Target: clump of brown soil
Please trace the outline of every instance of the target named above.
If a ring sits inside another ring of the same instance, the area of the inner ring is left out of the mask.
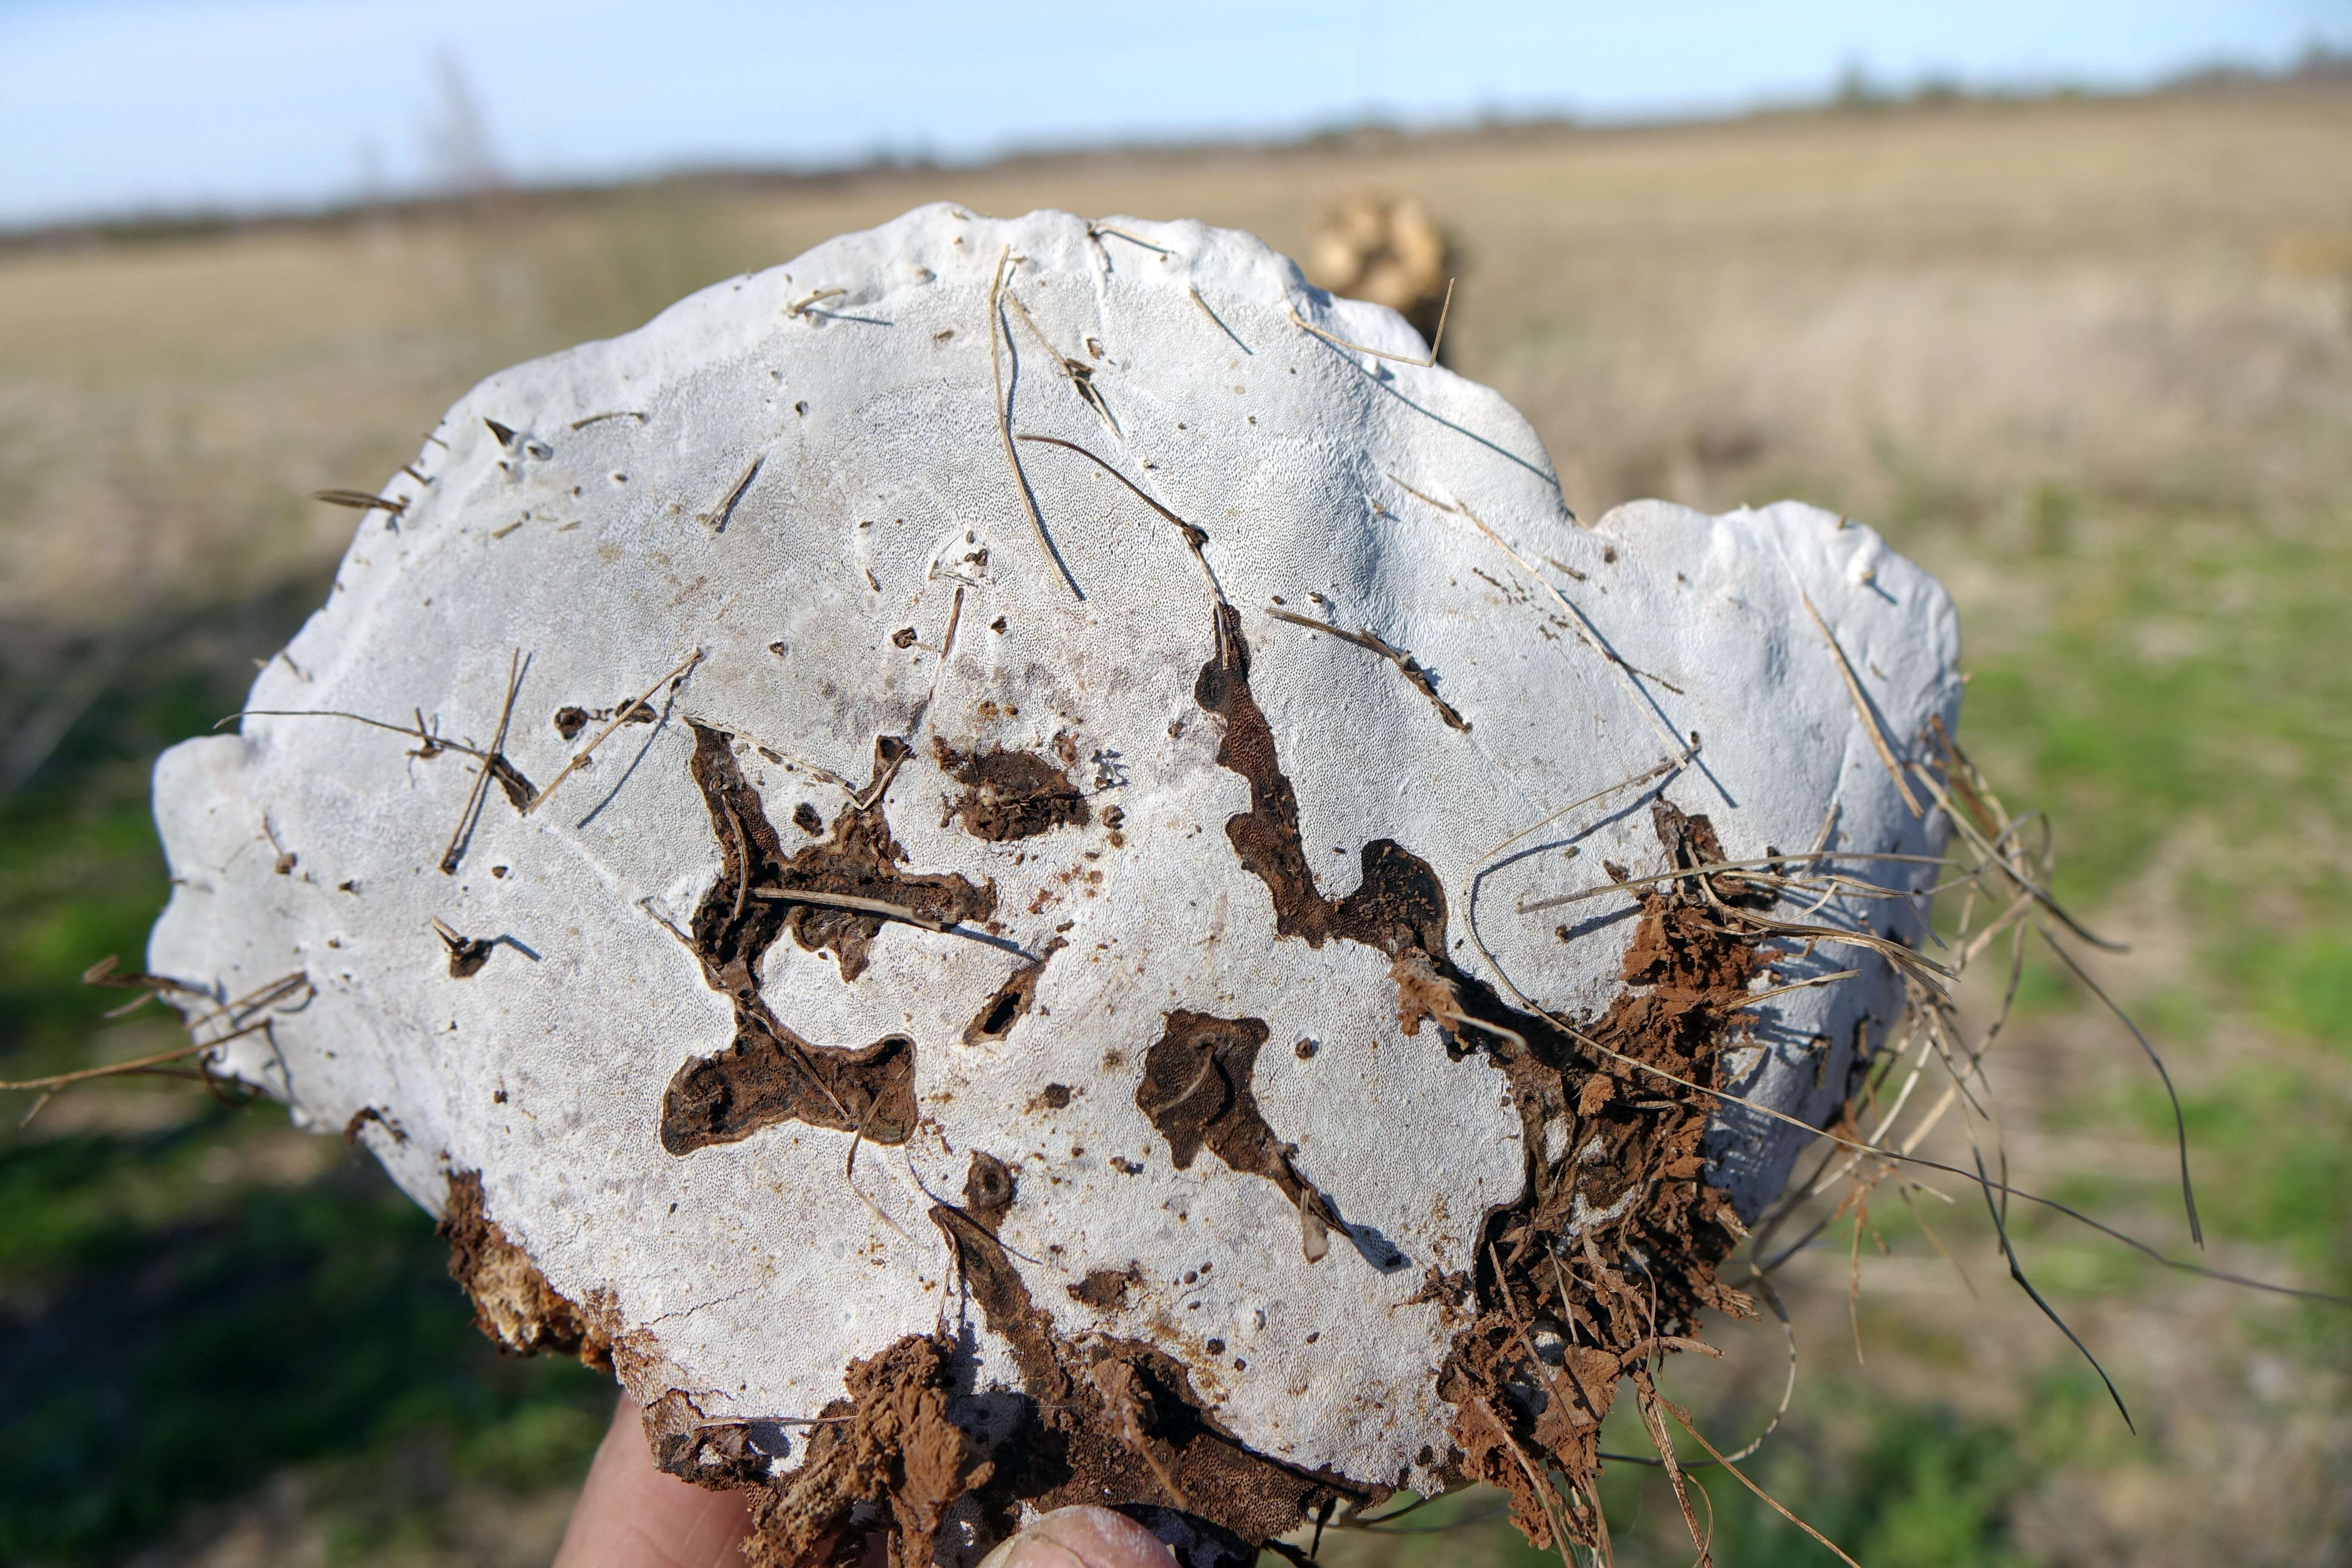
[[[1022,1405],[1011,1436],[997,1446],[991,1480],[974,1487],[992,1532],[1009,1534],[1024,1502],[1042,1510],[1082,1503],[1165,1507],[1191,1515],[1255,1547],[1330,1505],[1375,1501],[1383,1491],[1291,1467],[1250,1450],[1214,1421],[1180,1363],[1152,1345],[1097,1335],[1058,1335],[995,1233],[1003,1216],[1018,1202],[1018,1180],[1009,1165],[981,1151],[972,1153],[961,1205],[938,1204],[929,1215],[954,1249],[965,1285],[990,1329],[1008,1341],[1021,1378]]]
[[[1511,1079],[1527,1126],[1530,1181],[1523,1201],[1489,1217],[1475,1280],[1468,1282],[1476,1310],[1453,1340],[1439,1390],[1460,1412],[1453,1426],[1463,1476],[1501,1487],[1512,1499],[1514,1522],[1539,1547],[1559,1533],[1592,1548],[1602,1540],[1592,1493],[1601,1466],[1597,1437],[1622,1378],[1648,1403],[1656,1361],[1692,1342],[1702,1310],[1752,1318],[1753,1302],[1718,1279],[1716,1268],[1746,1234],[1725,1192],[1704,1182],[1704,1142],[1725,1047],[1740,1039],[1747,986],[1765,959],[1757,936],[1725,917],[1754,894],[1721,873],[1707,887],[1697,875],[1638,895],[1642,917],[1622,970],[1628,987],[1599,1019],[1578,1027],[1515,1013],[1509,1022],[1525,1042],[1489,1033],[1481,1043]],[[1709,822],[1659,803],[1653,822],[1673,866],[1692,867],[1725,858]],[[1551,1489],[1536,1479],[1550,1468],[1568,1478],[1565,1518],[1555,1524]],[[1489,1017],[1487,998],[1465,995],[1470,1013]],[[1588,1049],[1590,1039],[1622,1060]]]
[[[852,1363],[845,1375],[849,1397],[828,1403],[810,1434],[803,1462],[775,1485],[749,1488],[755,1532],[742,1549],[749,1568],[803,1568],[812,1563],[858,1559],[866,1536],[887,1534],[891,1568],[929,1568],[945,1513],[971,1486],[986,1484],[996,1468],[949,1417],[951,1346],[938,1339],[908,1336],[872,1358]]]

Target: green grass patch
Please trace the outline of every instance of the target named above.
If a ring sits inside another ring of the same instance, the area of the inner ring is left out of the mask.
[[[429,1220],[362,1154],[344,1154],[320,1178],[287,1187],[254,1181],[214,1201],[171,1202],[169,1194],[205,1188],[189,1167],[258,1131],[237,1121],[282,1114],[259,1105],[245,1113],[217,1111],[171,1133],[143,1140],[74,1138],[0,1152],[8,1260],[37,1260],[41,1281],[9,1305],[0,1343],[0,1385],[10,1390],[11,1420],[0,1428],[0,1560],[32,1563],[91,1561],[162,1531],[189,1504],[253,1489],[281,1468],[384,1455],[425,1437],[451,1455],[453,1470],[523,1487],[577,1475],[585,1466],[613,1398],[606,1379],[561,1361],[502,1362],[472,1326]]]
[[[1864,1563],[1908,1568],[1994,1568],[2025,1562],[2011,1540],[2010,1514],[2037,1479],[2032,1458],[2005,1429],[1935,1405],[1891,1405],[1857,1399],[1854,1388],[1820,1383],[1802,1396],[1802,1408],[1742,1470],[1775,1500]],[[1688,1472],[1712,1500],[1715,1560],[1746,1568],[1814,1568],[1832,1560],[1816,1542],[1719,1469],[1706,1467]],[[1601,1490],[1624,1563],[1688,1563],[1693,1548],[1668,1484],[1659,1472],[1620,1462],[1604,1472]],[[1616,1452],[1650,1453],[1636,1421],[1613,1411],[1608,1435]],[[1704,1528],[1709,1505],[1694,1498]]]

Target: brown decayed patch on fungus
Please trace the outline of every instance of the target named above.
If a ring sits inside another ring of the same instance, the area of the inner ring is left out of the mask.
[[[915,1125],[914,1044],[908,1037],[893,1035],[856,1051],[819,1049],[773,1021],[756,1018],[747,1026],[740,1010],[736,1040],[718,1056],[688,1061],[673,1077],[663,1096],[660,1137],[665,1150],[677,1156],[715,1144],[737,1142],[767,1126],[791,1121],[863,1134],[866,1141],[888,1146],[905,1142]]]
[[[992,1529],[1009,1534],[1021,1501],[1044,1510],[1075,1504],[1166,1506],[1196,1516],[1255,1545],[1281,1533],[1331,1501],[1347,1500],[1363,1507],[1386,1491],[1291,1468],[1250,1450],[1213,1421],[1181,1364],[1152,1345],[1092,1335],[1078,1341],[1058,1336],[996,1236],[996,1224],[1017,1197],[1001,1162],[976,1151],[966,1184],[967,1202],[985,1194],[989,1208],[935,1205],[929,1215],[955,1252],[965,1289],[992,1330],[1010,1343],[1024,1398],[1017,1430],[996,1452],[994,1475],[975,1489]]]
[[[1195,700],[1224,722],[1216,762],[1243,777],[1250,788],[1251,810],[1229,817],[1224,829],[1242,868],[1263,881],[1273,900],[1278,936],[1299,938],[1317,949],[1333,937],[1368,944],[1393,956],[1410,947],[1443,956],[1445,905],[1442,886],[1426,863],[1390,840],[1373,841],[1360,850],[1361,879],[1356,891],[1336,903],[1319,893],[1301,840],[1297,794],[1281,768],[1271,729],[1249,688],[1249,654],[1237,613],[1222,603],[1215,609],[1216,653],[1195,679]]]
[[[935,738],[932,750],[939,767],[964,787],[950,810],[965,832],[988,842],[1002,842],[1035,836],[1066,826],[1085,826],[1092,819],[1087,799],[1059,766],[1034,752],[999,749],[977,752],[960,752]]]
[[[722,871],[694,912],[688,935],[709,984],[734,1005],[736,1037],[724,1052],[682,1064],[664,1094],[661,1126],[662,1145],[674,1155],[740,1138],[786,1119],[863,1134],[877,1144],[902,1143],[916,1120],[912,1039],[893,1034],[856,1050],[820,1049],[776,1017],[761,994],[757,966],[769,945],[787,931],[805,948],[833,947],[845,981],[861,973],[883,918],[854,910],[791,902],[776,894],[802,889],[874,900],[940,922],[983,918],[993,909],[994,892],[955,875],[907,876],[896,868],[904,857],[888,832],[877,792],[870,808],[845,808],[835,820],[833,837],[786,859],[758,792],[743,778],[725,733],[698,725],[690,772],[704,795],[722,855]]]
[[[1328,1250],[1328,1230],[1345,1226],[1325,1195],[1295,1168],[1296,1146],[1278,1139],[1259,1110],[1251,1084],[1257,1056],[1269,1034],[1264,1021],[1255,1018],[1227,1019],[1184,1010],[1167,1012],[1162,1037],[1147,1051],[1134,1100],[1170,1145],[1172,1163],[1187,1170],[1203,1146],[1235,1172],[1261,1176],[1274,1183],[1300,1211],[1302,1250],[1309,1262],[1319,1261]]]
[[[723,858],[722,872],[695,913],[691,934],[707,967],[742,961],[748,972],[780,933],[788,933],[803,951],[834,952],[845,982],[862,974],[886,917],[862,910],[793,900],[794,892],[857,899],[896,907],[919,921],[937,926],[986,919],[994,910],[995,892],[952,873],[911,874],[899,868],[908,858],[891,833],[884,810],[882,788],[896,757],[877,745],[877,777],[862,807],[854,802],[835,816],[830,836],[786,858],[759,793],[743,776],[725,732],[695,724],[696,747],[688,767],[703,795]]]
[[[450,1175],[447,1200],[436,1231],[449,1246],[448,1272],[474,1302],[476,1325],[506,1355],[526,1356],[545,1352],[576,1356],[584,1364],[611,1371],[612,1342],[583,1310],[554,1290],[528,1254],[486,1213],[480,1173],[467,1170]]]

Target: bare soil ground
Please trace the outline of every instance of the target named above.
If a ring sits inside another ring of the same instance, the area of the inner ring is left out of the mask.
[[[2352,1289],[2352,928],[2345,888],[2352,757],[2352,90],[2314,88],[1797,115],[1696,127],[1344,140],[1278,152],[1104,156],[781,185],[693,184],[0,257],[0,1072],[47,1070],[140,1048],[138,1026],[100,1036],[71,977],[110,948],[131,955],[163,889],[142,804],[145,759],[234,705],[244,679],[318,596],[352,517],[303,499],[318,487],[374,488],[468,383],[519,358],[633,326],[683,292],[926,202],[1208,219],[1297,250],[1318,207],[1360,189],[1420,197],[1465,255],[1446,356],[1514,398],[1543,436],[1580,515],[1650,494],[1714,509],[1793,494],[1848,510],[1939,572],[1961,601],[1974,679],[1963,738],[2010,796],[2050,808],[2071,898],[2135,947],[2098,972],[2164,1047],[2187,1102],[2214,1266],[2323,1289]],[[46,1561],[529,1563],[550,1552],[605,1397],[570,1368],[519,1374],[464,1341],[464,1303],[430,1279],[430,1237],[360,1168],[261,1107],[233,1119],[170,1085],[64,1101],[0,1145],[0,1322],[50,1358],[0,1365],[25,1394],[0,1439],[0,1557]],[[2164,1271],[2046,1217],[2014,1224],[2034,1280],[2116,1376],[2140,1429],[2129,1436],[2074,1352],[2007,1279],[1976,1194],[1913,1194],[1934,1243],[1889,1188],[1783,1272],[1804,1359],[1795,1405],[1750,1473],[1867,1563],[2332,1563],[2352,1552],[2352,1318]],[[2070,983],[2034,966],[1997,1070],[2011,1175],[2185,1255],[2163,1100],[2137,1048]],[[1724,1363],[1673,1367],[1667,1390],[1738,1441],[1777,1404],[1786,1353],[1769,1324],[1726,1333]],[[1519,1562],[1517,1540],[1478,1522],[1444,1532],[1327,1538],[1324,1561],[1347,1564]],[[1621,1465],[1607,1494],[1622,1562],[1685,1561],[1691,1549],[1664,1487]],[[1708,1480],[1721,1562],[1829,1560],[1719,1475]],[[316,1342],[302,1396],[207,1371],[254,1331]],[[148,1470],[203,1449],[184,1487],[92,1458],[126,1440],[85,1408],[108,1402],[186,1433],[141,1436]],[[170,1343],[170,1364],[130,1373],[121,1341],[76,1331],[101,1300],[118,1333]],[[257,1306],[222,1282],[259,1271],[288,1285]],[[1400,1529],[1485,1507],[1474,1497],[1400,1521]]]

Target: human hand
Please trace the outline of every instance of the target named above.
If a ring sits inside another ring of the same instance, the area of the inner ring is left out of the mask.
[[[708,1490],[656,1469],[644,1433],[641,1408],[624,1393],[596,1454],[555,1559],[554,1568],[741,1568],[740,1544],[751,1531],[748,1509],[740,1492]]]
[[[558,1552],[553,1568],[741,1568],[740,1547],[751,1529],[748,1509],[739,1493],[709,1491],[666,1474],[653,1466],[638,1407],[624,1394],[596,1455]],[[1110,1510],[1076,1506],[1048,1513],[987,1555],[980,1568],[1174,1568],[1173,1553],[1139,1524]]]
[[[1109,1509],[1077,1505],[1044,1514],[1013,1539],[1003,1542],[982,1562],[978,1568],[1174,1568],[1174,1553],[1142,1525]]]

